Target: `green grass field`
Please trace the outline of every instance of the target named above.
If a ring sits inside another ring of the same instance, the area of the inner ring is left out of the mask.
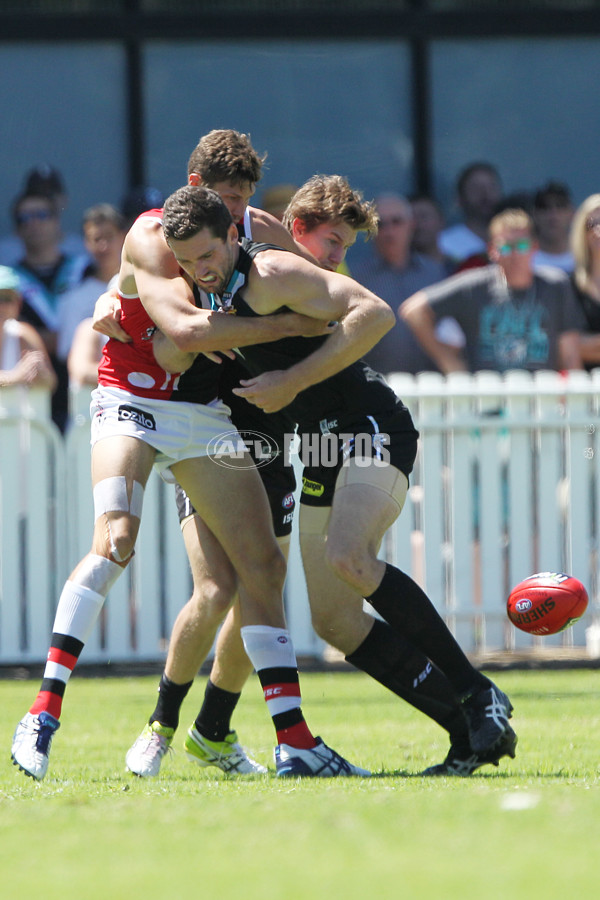
[[[272,775],[231,781],[215,769],[198,769],[187,761],[179,745],[202,695],[204,680],[200,678],[185,703],[175,753],[166,759],[159,779],[139,781],[124,770],[124,755],[153,707],[158,678],[90,679],[73,677],[67,692],[62,728],[55,738],[49,775],[41,784],[24,777],[9,761],[13,727],[34,697],[38,682],[0,681],[2,752],[0,771],[0,896],[16,900],[33,896],[49,900],[112,900],[193,897],[248,900],[319,900],[323,898],[431,900],[531,900],[573,897],[586,899],[600,896],[599,820],[600,673],[593,671],[508,672],[493,677],[512,697],[519,740],[517,759],[482,769],[468,779],[422,779],[418,771],[446,756],[447,738],[441,730],[360,673],[309,674],[303,677],[304,709],[312,729],[348,758],[373,770],[373,779],[279,781]],[[235,722],[243,742],[272,769],[273,732],[256,679],[252,679],[236,712]]]

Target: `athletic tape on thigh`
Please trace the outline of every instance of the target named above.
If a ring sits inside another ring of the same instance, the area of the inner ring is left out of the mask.
[[[123,568],[108,558],[95,554],[90,553],[85,557],[77,568],[75,575],[70,578],[71,583],[85,587],[101,596],[105,597],[117,579],[123,573]]]
[[[369,465],[356,465],[356,458],[351,458],[341,469],[336,484],[336,491],[353,484],[361,484],[374,487],[388,494],[397,504],[401,512],[404,505],[408,488],[408,477],[393,465],[375,465],[371,459],[362,461]]]
[[[132,486],[131,502],[128,497],[126,480],[125,476],[114,476],[102,480],[95,485],[93,492],[95,516],[96,520],[105,513],[114,511],[127,512],[136,517],[141,518],[143,502],[144,487],[135,480]]]
[[[331,511],[331,507],[316,507],[305,505],[300,505],[299,528],[300,534],[313,535],[325,535],[328,529]]]

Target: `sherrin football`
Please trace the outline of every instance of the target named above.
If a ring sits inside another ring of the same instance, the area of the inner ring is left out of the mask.
[[[558,633],[574,624],[584,613],[588,604],[588,594],[582,583],[572,576],[562,573],[544,572],[532,575],[515,586],[511,592],[507,601],[507,613],[510,620],[518,629],[533,635],[549,635]]]

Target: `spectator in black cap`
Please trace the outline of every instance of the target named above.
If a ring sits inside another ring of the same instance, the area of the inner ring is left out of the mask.
[[[533,217],[536,229],[539,248],[533,259],[534,266],[549,265],[570,273],[574,270],[574,261],[570,246],[570,231],[574,210],[569,188],[563,183],[550,181],[535,192],[533,204]]]
[[[46,163],[43,163],[29,170],[24,176],[22,195],[48,196],[53,199],[60,217],[68,202],[68,196],[64,179],[59,170]],[[4,265],[13,266],[21,259],[25,251],[23,243],[17,233],[0,239],[0,264]],[[87,255],[81,234],[74,232],[61,232],[61,251],[67,255]]]
[[[13,217],[16,233],[24,244],[24,254],[15,266],[18,277],[23,302],[20,319],[32,325],[42,337],[58,379],[58,386],[52,398],[52,417],[61,431],[65,430],[68,418],[68,379],[66,363],[57,357],[60,296],[81,281],[88,264],[88,257],[72,256],[63,252],[60,244],[61,232],[58,206],[54,196],[47,193],[32,194],[24,193],[17,197],[13,205]]]
[[[65,185],[61,173],[56,169],[47,164],[43,164],[30,170],[26,176],[24,189],[24,193],[31,194],[40,194],[47,193],[55,198],[59,205],[66,205],[67,195]]]

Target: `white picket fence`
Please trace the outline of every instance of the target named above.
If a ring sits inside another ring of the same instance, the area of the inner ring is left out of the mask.
[[[501,376],[494,373],[458,374],[446,378],[433,374],[390,376],[390,383],[409,406],[421,434],[419,454],[405,510],[382,546],[382,555],[413,575],[425,588],[467,652],[483,657],[488,653],[544,647],[585,648],[597,626],[599,604],[597,562],[600,533],[600,448],[597,443],[600,372],[559,375],[548,371],[530,375],[520,371]],[[57,598],[70,569],[89,548],[93,522],[89,461],[88,394],[77,398],[73,426],[64,440],[50,421],[48,397],[44,390],[0,389],[0,665],[37,664],[45,659]],[[100,621],[82,656],[82,663],[163,661],[172,622],[191,591],[189,568],[179,529],[172,488],[153,475],[146,490],[140,538],[132,564],[111,592]],[[530,573],[547,570],[571,572],[587,585],[591,602],[585,617],[568,632],[549,638],[531,638],[509,625],[504,609],[509,588]],[[312,630],[297,542],[294,538],[286,587],[286,612],[298,654],[319,657],[327,647]]]

